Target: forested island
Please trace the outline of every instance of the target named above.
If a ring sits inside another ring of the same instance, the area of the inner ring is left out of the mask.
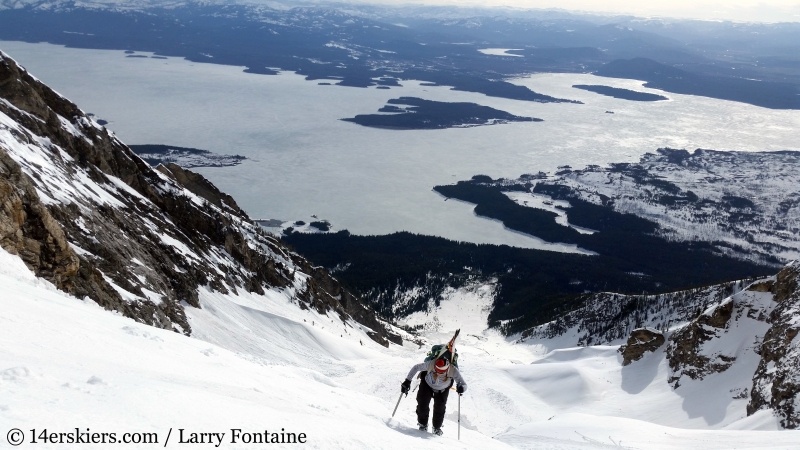
[[[603,95],[626,100],[647,102],[668,100],[669,98],[664,96],[655,94],[640,92],[622,88],[617,88],[601,85],[574,85],[571,87],[597,93]]]
[[[340,120],[356,123],[363,126],[394,129],[438,129],[492,125],[514,122],[539,122],[543,120],[538,118],[517,116],[510,113],[474,103],[458,102],[441,102],[411,97],[402,97],[395,99],[390,99],[385,106],[377,111],[385,114],[361,114],[351,118],[345,118]]]

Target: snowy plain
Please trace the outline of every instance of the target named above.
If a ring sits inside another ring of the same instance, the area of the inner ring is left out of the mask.
[[[800,449],[800,431],[776,431],[777,421],[767,410],[745,419],[742,409],[713,400],[704,402],[679,395],[667,385],[665,361],[657,352],[623,370],[616,346],[561,349],[543,354],[539,345],[517,344],[486,328],[486,300],[490,285],[450,292],[430,314],[408,319],[416,323],[428,323],[421,348],[411,343],[386,349],[370,341],[361,329],[344,326],[340,321],[298,308],[279,292],[236,296],[200,291],[202,309],[187,308],[194,334],[192,338],[138,323],[57,291],[52,285],[33,276],[20,259],[0,249],[0,308],[0,422],[4,429],[20,428],[30,442],[30,429],[66,432],[76,427],[97,432],[155,432],[162,449],[171,427],[170,448],[179,447],[178,432],[226,432],[221,448],[256,448],[243,443],[231,444],[231,430],[307,433],[305,448],[340,449],[460,448],[467,449],[535,448],[540,449],[686,449]],[[457,396],[451,395],[442,438],[415,430],[414,398],[404,398],[394,419],[389,418],[399,394],[399,385],[410,366],[422,359],[426,346],[446,340],[457,326],[463,328],[459,342],[460,366],[469,386],[461,402],[461,440],[457,440]],[[87,448],[83,445],[39,445],[35,448]],[[727,382],[721,378],[705,386],[724,388]],[[709,394],[710,399],[722,398],[726,392]],[[129,445],[124,448],[154,448],[150,445]]]
[[[235,167],[197,169],[235,199],[253,218],[309,221],[312,214],[331,221],[334,230],[346,228],[357,234],[384,234],[402,230],[446,237],[455,240],[572,251],[576,248],[548,243],[505,229],[500,223],[476,217],[470,204],[445,200],[430,189],[436,185],[453,183],[479,174],[513,178],[540,170],[552,172],[561,164],[580,168],[590,164],[637,161],[641,155],[661,147],[753,151],[800,150],[796,132],[800,127],[800,111],[776,111],[735,102],[673,94],[642,87],[639,81],[595,77],[587,74],[537,74],[512,81],[546,95],[583,101],[584,105],[517,101],[423,85],[416,81],[402,81],[403,87],[386,90],[323,85],[287,71],[273,77],[243,73],[241,67],[194,63],[180,59],[126,58],[122,51],[74,49],[54,45],[1,41],[0,47],[55,89],[105,121],[125,143],[177,145],[246,156],[249,160]],[[363,127],[337,119],[376,112],[388,99],[409,95],[438,101],[473,102],[523,116],[543,118],[544,122],[439,130],[388,130]],[[671,100],[658,102],[630,102],[572,88],[572,84],[598,84],[666,95]]]

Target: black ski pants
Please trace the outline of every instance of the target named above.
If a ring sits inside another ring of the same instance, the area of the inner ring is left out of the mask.
[[[416,411],[419,424],[427,425],[430,411],[430,401],[433,397],[434,402],[432,424],[434,428],[441,428],[444,418],[446,410],[446,404],[450,389],[446,389],[440,392],[434,392],[425,380],[426,372],[420,374],[421,380],[417,396],[417,407]]]

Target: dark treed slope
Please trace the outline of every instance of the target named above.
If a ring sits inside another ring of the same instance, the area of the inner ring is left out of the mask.
[[[642,58],[635,58],[630,60],[618,60],[607,64],[595,72],[596,75],[618,78],[629,78],[647,81],[645,87],[661,89],[672,93],[695,95],[742,102],[773,109],[800,109],[800,86],[786,83],[773,83],[756,80],[697,74],[659,63],[650,59]]]
[[[635,91],[631,90],[600,85],[572,85],[573,88],[581,89],[616,98],[634,101],[659,101],[668,100],[668,98],[660,95]]]
[[[775,272],[774,268],[712,255],[699,249],[683,248],[647,262],[644,257],[630,260],[625,256],[638,252],[631,246],[613,254],[592,256],[491,245],[460,243],[437,237],[401,233],[379,236],[358,236],[342,231],[334,234],[310,234],[292,233],[283,239],[314,262],[335,271],[336,275],[345,285],[364,296],[382,314],[388,317],[400,317],[427,307],[428,299],[438,299],[446,286],[459,287],[471,280],[484,281],[496,279],[498,287],[493,309],[489,317],[491,326],[500,326],[509,335],[549,321],[559,314],[577,307],[583,300],[581,295],[588,292],[611,291],[628,293],[663,292]]]

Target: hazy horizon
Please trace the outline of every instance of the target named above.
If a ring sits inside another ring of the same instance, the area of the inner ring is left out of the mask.
[[[358,3],[391,5],[396,6],[413,4],[420,5],[466,7],[505,7],[527,9],[554,9],[577,13],[618,14],[645,17],[658,17],[682,19],[717,20],[724,20],[740,22],[800,22],[800,0],[771,0],[767,1],[751,0],[733,0],[725,2],[678,0],[666,2],[651,2],[647,3],[633,0],[614,0],[610,2],[598,2],[590,0],[541,0],[537,1],[521,0],[350,0]]]
[[[627,15],[645,18],[662,18],[744,22],[791,22],[800,23],[800,0],[759,0],[701,1],[681,0],[646,2],[634,0],[613,0],[605,2],[599,2],[592,0],[387,0],[212,0],[212,3],[249,3],[281,8],[300,6],[332,4],[355,4],[395,6],[446,6],[468,8],[509,8],[527,10],[555,10],[579,14],[584,13],[604,15]],[[0,9],[7,7],[15,8],[25,4],[39,4],[39,0],[0,0]],[[131,3],[131,0],[90,0],[84,4],[108,4]],[[168,0],[138,0],[133,3],[144,5],[176,4]]]

